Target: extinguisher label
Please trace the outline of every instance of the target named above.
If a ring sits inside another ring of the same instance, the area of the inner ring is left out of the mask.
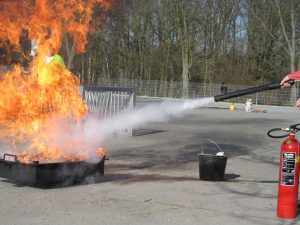
[[[295,184],[295,175],[296,157],[296,153],[292,152],[283,152],[282,155],[282,172],[281,181],[281,185],[292,186],[296,185]]]

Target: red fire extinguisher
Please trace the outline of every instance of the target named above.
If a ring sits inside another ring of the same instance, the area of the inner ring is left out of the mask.
[[[285,219],[292,219],[297,217],[298,194],[299,182],[299,148],[299,144],[295,137],[295,133],[300,130],[300,124],[296,124],[284,129],[280,128],[273,129],[268,132],[268,136],[273,138],[277,138],[288,137],[282,144],[280,154],[279,180],[278,189],[278,193],[277,216]],[[271,135],[271,132],[275,131],[285,131],[290,134],[278,135]]]

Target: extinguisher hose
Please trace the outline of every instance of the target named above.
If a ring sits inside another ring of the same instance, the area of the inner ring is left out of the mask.
[[[255,93],[269,90],[273,90],[278,89],[282,87],[279,82],[275,82],[277,83],[272,83],[254,87],[240,90],[223,94],[218,95],[214,96],[215,103],[216,102],[217,102],[232,98],[242,96],[251,94]],[[296,80],[289,79],[291,80],[288,80],[284,83],[288,83],[290,86],[294,85],[295,81]]]
[[[289,128],[274,128],[268,131],[267,135],[272,138],[282,138],[290,136],[288,135],[292,133],[297,133],[300,129],[300,123],[292,125],[291,124]]]

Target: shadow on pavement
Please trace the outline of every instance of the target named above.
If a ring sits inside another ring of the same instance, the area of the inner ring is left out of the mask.
[[[131,135],[136,136],[140,136],[154,134],[163,132],[167,132],[163,130],[144,129],[135,129],[134,131],[133,129],[133,134]]]

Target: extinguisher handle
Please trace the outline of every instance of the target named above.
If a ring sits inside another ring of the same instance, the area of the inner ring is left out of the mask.
[[[294,130],[296,130],[296,132],[300,130],[300,123],[292,125],[289,127]]]

